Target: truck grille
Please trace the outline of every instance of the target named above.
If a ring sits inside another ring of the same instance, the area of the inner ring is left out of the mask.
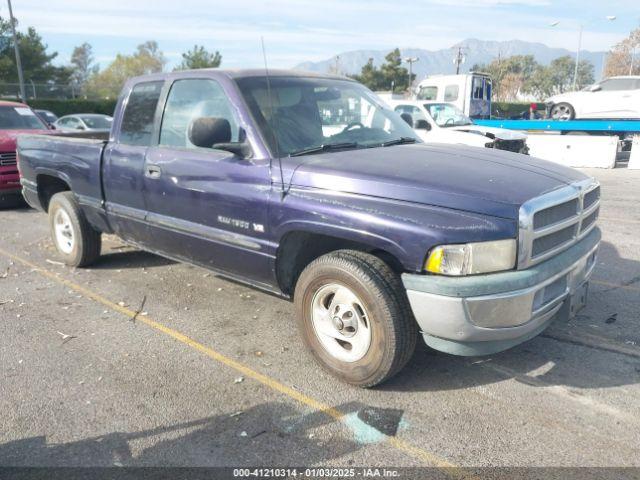
[[[564,187],[528,201],[520,208],[518,268],[526,268],[549,258],[559,253],[574,244],[587,234],[595,225],[599,214],[600,188],[597,182],[593,178]]]
[[[5,153],[0,153],[0,166],[15,166],[17,163],[16,157],[16,152],[7,152]]]

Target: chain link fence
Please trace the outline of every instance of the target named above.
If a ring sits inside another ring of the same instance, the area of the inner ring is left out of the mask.
[[[28,99],[70,99],[77,98],[80,92],[77,86],[60,84],[46,83],[37,83],[27,80],[25,83],[25,94]],[[17,83],[10,83],[0,82],[0,97],[7,99],[11,98],[16,99],[20,99],[20,85]]]

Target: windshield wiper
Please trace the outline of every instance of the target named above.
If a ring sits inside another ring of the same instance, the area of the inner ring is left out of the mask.
[[[417,139],[410,137],[399,137],[401,138],[391,140],[384,142],[381,143],[380,146],[384,147],[403,144],[415,143]]]
[[[358,148],[359,144],[355,142],[344,142],[340,143],[333,143],[323,144],[319,146],[311,147],[293,152],[288,155],[292,157],[304,155],[334,150],[354,148]]]

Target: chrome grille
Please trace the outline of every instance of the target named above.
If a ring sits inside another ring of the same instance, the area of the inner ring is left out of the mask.
[[[595,226],[599,211],[600,188],[595,178],[569,185],[528,201],[520,208],[518,269],[526,268],[554,256],[577,242],[583,237]]]
[[[542,236],[533,240],[532,249],[532,258],[535,258],[543,254],[548,251],[556,248],[569,242],[572,242],[575,236],[577,225],[572,225],[563,229],[544,236]]]
[[[12,166],[17,164],[16,157],[17,159],[16,152],[7,152],[5,153],[0,153],[0,166]]]
[[[600,199],[600,188],[598,185],[597,187],[585,193],[584,198],[583,204],[585,209],[588,208]]]
[[[557,223],[578,213],[579,207],[579,203],[578,199],[574,199],[574,200],[564,203],[539,211],[534,214],[534,229],[538,229]]]

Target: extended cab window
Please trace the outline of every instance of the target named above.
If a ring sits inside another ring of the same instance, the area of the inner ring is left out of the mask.
[[[160,145],[176,147],[198,148],[188,140],[188,127],[194,119],[202,117],[214,117],[227,119],[231,125],[232,141],[238,141],[239,129],[226,95],[222,88],[217,81],[210,79],[182,79],[173,83],[167,99],[160,132]]]
[[[449,85],[445,87],[444,97],[444,101],[456,101],[458,98],[459,90],[459,86],[457,85]]]
[[[417,98],[421,100],[426,100],[428,101],[437,99],[438,87],[434,86],[426,86],[420,88]]]
[[[138,146],[148,146],[150,143],[156,107],[159,99],[163,83],[162,81],[140,83],[134,86],[129,96],[125,110],[120,131],[120,142],[126,144]]]

